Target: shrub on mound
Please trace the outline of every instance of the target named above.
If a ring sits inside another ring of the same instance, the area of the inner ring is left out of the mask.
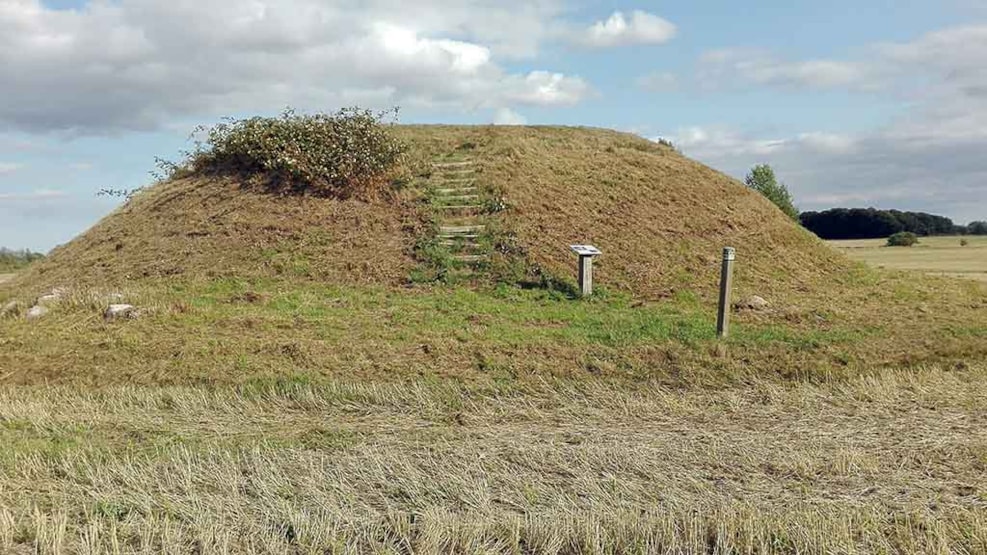
[[[386,188],[405,152],[405,145],[393,136],[383,120],[390,112],[378,113],[350,107],[331,114],[299,115],[289,109],[279,117],[254,117],[247,119],[229,119],[210,128],[199,128],[207,137],[189,157],[187,167],[193,171],[211,171],[261,177],[267,186],[281,193],[302,193],[343,198],[376,196]]]
[[[890,236],[887,241],[887,246],[894,247],[911,247],[919,242],[918,236],[916,234],[909,232],[899,232]]]

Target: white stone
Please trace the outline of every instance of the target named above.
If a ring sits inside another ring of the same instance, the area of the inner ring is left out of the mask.
[[[61,288],[54,288],[48,293],[38,297],[35,304],[40,306],[41,305],[45,305],[59,301],[65,294],[65,290]]]
[[[767,310],[770,305],[768,301],[761,297],[755,295],[741,301],[734,303],[734,309],[739,310],[763,311]]]
[[[125,304],[111,304],[104,313],[104,319],[111,320],[125,318],[137,318],[137,311],[133,305]]]
[[[755,310],[763,309],[768,307],[770,303],[762,297],[756,295],[751,297],[748,301],[748,306]]]
[[[35,305],[28,310],[25,316],[27,320],[32,321],[37,320],[45,316],[49,311],[49,309],[43,306]]]
[[[4,318],[10,316],[16,316],[19,311],[19,304],[15,301],[10,301],[3,306],[0,310],[0,318]]]

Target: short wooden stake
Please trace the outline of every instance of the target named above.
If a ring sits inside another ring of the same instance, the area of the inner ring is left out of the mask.
[[[727,247],[723,249],[718,313],[717,322],[717,336],[720,338],[727,338],[729,330],[729,320],[732,284],[733,266],[735,258],[735,249],[731,247]]]
[[[593,263],[593,256],[579,256],[578,278],[581,296],[586,297],[592,295],[593,283],[592,273]]]
[[[590,245],[570,245],[570,249],[578,255],[578,278],[581,297],[586,297],[592,295],[593,283],[592,272],[593,258],[601,254],[601,251],[594,246]]]

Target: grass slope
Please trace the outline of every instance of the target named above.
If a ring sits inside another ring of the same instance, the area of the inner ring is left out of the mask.
[[[773,205],[730,178],[686,158],[671,149],[629,134],[583,128],[398,126],[393,131],[411,146],[410,159],[418,163],[452,153],[466,153],[477,162],[483,188],[499,192],[510,208],[502,216],[504,231],[526,262],[553,277],[571,280],[575,262],[567,247],[574,243],[596,243],[606,254],[598,261],[598,284],[643,298],[658,298],[683,288],[707,296],[715,289],[721,247],[734,246],[740,252],[739,281],[756,290],[793,290],[813,286],[848,268],[848,262],[784,216]],[[331,283],[372,283],[397,285],[407,280],[413,247],[424,232],[422,193],[413,189],[373,203],[258,193],[229,179],[199,178],[165,183],[152,188],[28,272],[19,281],[39,289],[61,286],[122,285],[150,277],[276,276],[288,273]]]
[[[277,196],[246,186],[230,178],[191,178],[160,183],[139,195],[68,244],[54,250],[49,258],[22,272],[17,281],[35,293],[51,287],[119,287],[161,278],[206,279],[221,277],[303,277],[330,283],[397,283],[404,279],[414,264],[411,254],[415,222],[406,220],[401,203],[369,203],[353,200],[332,200],[301,196]]]

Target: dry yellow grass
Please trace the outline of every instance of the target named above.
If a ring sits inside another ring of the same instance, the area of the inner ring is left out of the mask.
[[[853,259],[862,261],[879,268],[917,271],[932,275],[960,277],[982,281],[987,281],[987,237],[981,236],[955,237],[925,237],[920,239],[920,243],[912,247],[886,247],[886,240],[880,239],[837,241],[831,241],[828,243],[844,252]],[[963,246],[960,242],[965,240],[968,244]]]
[[[9,281],[13,279],[14,275],[15,274],[0,274],[0,284],[2,284]]]
[[[710,298],[716,287],[717,266],[722,248],[730,244],[740,252],[739,279],[755,288],[794,292],[841,276],[849,269],[847,261],[779,212],[770,202],[732,179],[664,147],[633,135],[598,129],[542,127],[397,126],[393,131],[410,145],[409,165],[415,168],[439,155],[466,154],[478,164],[480,186],[503,196],[510,209],[501,214],[503,236],[513,238],[516,254],[529,266],[557,278],[570,279],[574,262],[568,244],[594,242],[604,250],[597,272],[599,285],[645,298],[659,298],[685,289]],[[413,186],[392,197],[372,202],[264,194],[233,179],[199,176],[156,185],[15,280],[36,290],[69,284],[80,287],[115,286],[164,277],[303,277],[331,283],[404,285],[414,264],[412,247],[426,233],[423,194]]]
[[[0,388],[0,551],[55,553],[284,553],[982,553],[987,547],[987,368],[977,366],[961,372],[939,370],[889,371],[835,385],[761,382],[724,390],[676,390],[645,384],[630,389],[605,380],[545,382],[524,387],[470,386],[442,383],[308,385],[281,383],[240,388],[115,388],[93,391],[40,387]]]

